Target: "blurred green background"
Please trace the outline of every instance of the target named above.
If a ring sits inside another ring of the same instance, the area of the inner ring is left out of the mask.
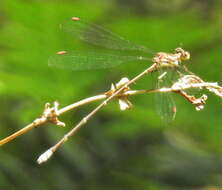
[[[119,110],[117,103],[113,102],[100,111],[94,118],[71,139],[60,148],[48,163],[38,166],[36,160],[40,154],[53,145],[84,116],[98,104],[94,103],[66,113],[59,118],[66,123],[66,128],[59,128],[51,125],[47,125],[33,130],[0,148],[0,189],[11,190],[67,189],[96,190],[170,190],[175,189],[194,190],[217,190],[222,189],[222,99],[210,93],[207,105],[203,111],[198,112],[189,104],[180,97],[175,97],[178,111],[175,121],[169,126],[165,127],[156,111],[152,95],[141,95],[130,98],[134,106],[131,110],[123,112]],[[71,0],[1,0],[0,5],[0,127],[0,136],[3,138],[28,124],[41,114],[45,103],[58,100],[61,108],[83,98],[98,94],[109,89],[112,82],[117,82],[122,77],[133,77],[147,67],[147,63],[122,65],[114,69],[85,71],[76,72],[48,67],[47,62],[49,56],[60,50],[67,48],[79,49],[82,45],[73,43],[68,36],[59,31],[59,26],[64,20],[73,16],[83,17],[95,22],[139,44],[145,45],[154,51],[173,51],[176,47],[181,46],[192,53],[188,68],[205,80],[221,82],[222,22],[222,0]],[[137,83],[135,88],[149,88],[151,84],[151,77],[147,77]]]

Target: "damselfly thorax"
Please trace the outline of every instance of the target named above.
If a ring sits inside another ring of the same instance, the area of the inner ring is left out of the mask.
[[[153,58],[153,61],[155,64],[156,62],[158,67],[179,67],[181,62],[184,61],[189,60],[190,58],[190,53],[186,51],[181,48],[176,48],[175,51],[175,53],[170,53],[160,52],[156,54]]]

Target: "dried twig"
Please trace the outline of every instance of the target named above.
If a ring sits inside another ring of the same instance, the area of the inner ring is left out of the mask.
[[[57,117],[63,114],[68,111],[75,109],[78,107],[94,102],[104,99],[105,99],[110,96],[108,95],[106,91],[105,93],[90,97],[79,101],[60,109],[55,112],[53,111],[55,108],[56,107],[53,108],[47,107],[51,104],[47,103],[46,102],[45,108],[42,115],[31,123],[26,126],[20,130],[5,138],[1,140],[0,141],[0,146],[1,146],[9,142],[10,141],[34,128],[40,127],[41,126],[47,123],[53,123],[59,126],[65,126],[65,124],[63,123],[55,122],[56,120],[58,121]],[[149,92],[149,90],[130,90],[121,94],[116,96],[122,96],[122,97],[135,95],[139,94],[143,94]],[[51,114],[51,116],[47,115],[46,113]],[[51,121],[53,121],[52,118],[54,118],[54,122]],[[56,102],[53,104],[57,104]]]
[[[126,89],[128,89],[128,86],[134,83],[148,73],[152,72],[155,70],[156,70],[157,65],[154,63],[154,64],[149,67],[149,68],[145,70],[141,73],[135,77],[131,80],[125,83],[110,96],[98,106],[85,117],[71,130],[65,135],[64,136],[59,142],[49,149],[38,158],[37,162],[40,164],[48,160],[57,149],[73,135],[85,124],[86,124],[89,119],[94,115],[104,106],[117,95]]]
[[[151,90],[133,91],[127,91],[123,94],[121,96],[125,96],[126,97],[133,94],[146,93],[152,93],[156,92],[163,93],[175,92],[181,95],[192,104],[194,105],[197,111],[198,111],[204,108],[204,103],[205,105],[207,97],[204,93],[200,98],[196,98],[193,96],[187,94],[184,90],[192,88],[204,89],[203,88],[207,89],[211,92],[215,93],[217,95],[222,97],[222,87],[220,87],[217,83],[213,83],[205,82],[198,77],[194,75],[186,75],[181,77],[178,81],[173,84],[171,88],[164,88]],[[128,90],[128,86],[136,81],[146,74],[153,71],[154,70],[156,66],[152,64],[152,66],[131,80],[129,81],[115,92],[97,107],[85,117],[69,132],[56,144],[41,155],[40,156],[37,161],[40,164],[47,161],[53,154],[62,144],[68,140],[68,138],[76,133],[97,111],[104,106],[113,98],[118,95],[121,91],[127,88]]]
[[[112,84],[110,90],[104,93],[84,99],[60,109],[58,109],[58,104],[59,103],[55,102],[52,108],[49,103],[46,104],[42,115],[27,126],[11,135],[0,141],[0,146],[12,140],[18,136],[25,133],[29,130],[40,126],[46,123],[52,123],[58,126],[65,126],[65,123],[58,120],[58,116],[68,111],[87,104],[97,101],[106,99],[100,104],[86,116],[72,129],[56,144],[49,149],[40,156],[37,161],[40,164],[47,161],[53,154],[56,150],[82,127],[91,118],[103,107],[110,101],[115,98],[119,101],[120,109],[125,110],[131,108],[132,104],[128,99],[128,95],[129,96],[140,94],[151,93],[168,93],[173,92],[178,94],[185,98],[188,102],[195,106],[196,110],[200,110],[203,109],[206,103],[207,97],[204,93],[200,98],[196,98],[196,97],[187,93],[186,90],[192,88],[196,88],[201,90],[206,89],[211,92],[212,92],[218,96],[222,97],[222,88],[216,83],[205,82],[197,76],[188,71],[189,75],[183,75],[170,87],[163,87],[159,89],[143,90],[130,90],[130,85],[134,83],[143,77],[147,74],[157,70],[162,67],[178,67],[179,63],[190,58],[190,54],[182,49],[177,47],[174,54],[170,54],[162,52],[156,54],[153,59],[153,65],[152,65],[132,79],[122,78],[116,85]],[[161,80],[164,78],[165,73],[160,76]],[[57,55],[64,55],[61,52]]]
[[[58,104],[56,101],[54,104],[54,107],[50,107],[50,104],[48,103],[45,104],[45,107],[43,113],[40,117],[36,119],[30,124],[29,124],[20,130],[5,138],[0,141],[0,146],[3,145],[17,137],[23,134],[32,129],[42,125],[48,122],[55,124],[55,125],[64,127],[65,125],[64,123],[59,121],[57,117],[58,113]]]

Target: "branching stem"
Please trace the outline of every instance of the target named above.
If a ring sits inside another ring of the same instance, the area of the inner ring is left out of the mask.
[[[156,69],[156,65],[155,63],[141,73],[128,82],[120,88],[115,91],[117,92],[115,92],[99,105],[85,117],[81,120],[80,121],[75,127],[66,134],[64,136],[60,141],[48,150],[45,152],[51,152],[51,154],[50,156],[65,142],[69,139],[69,137],[73,136],[83,125],[87,123],[88,120],[100,110],[103,106],[107,105],[107,103],[120,93],[122,91],[133,83],[134,83],[145,75],[149,73],[154,71]],[[44,153],[43,152],[43,156],[40,156],[38,160],[38,163],[41,164],[42,162],[42,158],[41,160],[40,158],[44,157]],[[46,161],[44,158],[43,160]],[[50,157],[46,158],[49,159],[49,158]]]

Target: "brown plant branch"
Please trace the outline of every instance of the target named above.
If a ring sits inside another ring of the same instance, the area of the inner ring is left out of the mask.
[[[69,139],[69,137],[73,136],[84,124],[86,124],[89,119],[93,116],[104,106],[111,100],[116,96],[120,94],[124,89],[128,89],[128,86],[134,83],[145,75],[156,70],[157,66],[155,63],[141,73],[139,74],[131,80],[127,82],[118,89],[110,96],[93,110],[85,117],[72,129],[66,134],[65,134],[61,140],[52,147],[42,154],[37,160],[38,163],[40,164],[47,161],[59,147]]]
[[[208,96],[204,95],[199,98],[198,99],[193,96],[187,94],[184,90],[192,88],[197,88],[201,89],[205,88],[214,93],[217,95],[222,97],[222,87],[220,87],[217,83],[213,83],[205,82],[198,77],[194,75],[186,75],[182,77],[169,88],[164,88],[149,90],[126,91],[125,93],[121,94],[121,96],[126,96],[138,94],[151,93],[165,93],[174,92],[179,94],[182,95],[185,99],[196,107],[196,110],[200,110],[204,108],[204,103],[205,105],[207,97]],[[60,146],[64,143],[72,136],[94,115],[104,106],[112,99],[116,96],[120,95],[119,93],[126,88],[128,89],[129,85],[133,83],[138,80],[146,74],[151,72],[155,70],[155,65],[152,65],[152,66],[128,82],[120,88],[110,96],[92,111],[85,117],[71,130],[66,134],[65,134],[61,140],[45,152],[41,154],[37,161],[40,164],[47,161]]]
[[[105,92],[104,94],[101,94],[87,98],[84,99],[67,106],[56,111],[51,113],[51,116],[54,115],[53,117],[54,119],[54,122],[52,122],[52,117],[47,116],[45,113],[46,113],[46,108],[45,108],[43,113],[42,116],[34,120],[34,121],[23,128],[5,138],[1,140],[0,141],[0,146],[1,146],[13,140],[19,136],[24,134],[29,131],[33,129],[41,126],[47,123],[53,123],[57,125],[59,125],[58,119],[55,119],[59,116],[66,112],[74,109],[81,106],[94,102],[104,99],[105,99],[110,96]],[[119,96],[128,96],[146,93],[150,90],[131,90],[133,91],[128,91],[122,94],[118,95]],[[49,103],[46,103],[47,111],[48,109]],[[65,126],[64,122],[63,124],[62,122],[61,126]],[[55,122],[56,120],[58,121],[56,122]]]
[[[25,133],[34,128],[36,128],[50,122],[55,124],[57,125],[64,126],[65,124],[61,122],[62,123],[59,123],[57,117],[68,111],[72,110],[83,105],[84,105],[104,99],[108,97],[112,94],[109,89],[107,92],[81,100],[72,104],[58,110],[58,103],[55,103],[54,107],[52,108],[49,107],[49,103],[46,104],[44,111],[41,117],[36,119],[31,123],[26,126],[20,130],[5,138],[1,140],[0,141],[0,146],[4,145],[5,144],[19,136]],[[222,90],[220,86],[216,83],[203,82],[202,80],[198,80],[199,83],[185,83],[178,85],[178,82],[174,83],[174,85],[170,88],[153,89],[149,90],[128,90],[122,93],[115,95],[118,97],[124,97],[141,94],[152,93],[160,93],[175,92],[181,95],[187,100],[194,105],[197,109],[202,107],[200,106],[206,104],[201,101],[204,99],[199,99],[201,103],[201,104],[196,101],[196,102],[193,100],[198,100],[191,96],[185,94],[185,92],[181,93],[182,90],[185,90],[191,88],[205,88],[214,93],[217,95],[222,97]],[[193,78],[198,76],[194,76],[186,75],[186,78]]]
[[[50,107],[50,104],[48,103],[45,104],[45,107],[43,112],[41,116],[41,117],[38,118],[34,120],[34,121],[23,128],[9,136],[1,140],[0,141],[0,146],[4,145],[5,144],[19,136],[25,133],[34,128],[36,128],[48,122],[48,123],[52,123],[58,126],[60,126],[64,127],[65,125],[66,124],[58,120],[57,115],[58,108],[58,104],[56,101],[54,104],[54,107]]]
[[[42,114],[42,116],[34,120],[34,121],[23,128],[5,138],[1,140],[0,141],[0,146],[1,146],[11,141],[19,136],[24,134],[29,131],[33,129],[41,126],[47,123],[50,123],[50,117],[45,116],[45,114]],[[58,110],[57,109],[57,114],[54,116],[57,117],[68,111],[69,111],[81,106],[107,98],[109,96],[104,93],[105,94],[102,94],[87,98],[74,103]],[[125,96],[129,96],[146,93],[150,90],[131,90],[133,91],[128,91],[120,95]],[[48,105],[49,103],[45,104]]]
[[[180,78],[170,87],[163,87],[158,89],[144,90],[130,90],[130,85],[134,83],[143,77],[147,74],[157,70],[163,67],[179,67],[181,62],[190,59],[190,54],[181,48],[177,48],[174,54],[160,52],[155,55],[153,59],[153,65],[152,65],[132,79],[122,78],[116,85],[112,84],[110,90],[104,93],[81,100],[65,107],[59,110],[57,101],[52,108],[49,103],[46,104],[42,115],[24,128],[5,138],[0,141],[0,146],[12,140],[18,136],[25,133],[31,129],[38,127],[46,123],[52,123],[58,126],[65,126],[65,123],[59,121],[58,116],[66,112],[74,109],[81,106],[97,101],[106,99],[87,115],[75,126],[66,134],[65,134],[61,140],[41,155],[40,156],[37,161],[40,164],[47,161],[60,146],[64,143],[72,136],[83,126],[103,107],[110,101],[115,98],[119,101],[120,109],[123,110],[129,109],[132,105],[130,101],[128,100],[128,96],[140,94],[151,93],[166,93],[173,92],[178,94],[185,98],[188,102],[195,106],[196,110],[200,110],[203,109],[207,99],[207,96],[203,94],[200,98],[196,98],[196,97],[188,94],[185,90],[191,88],[206,89],[211,92],[218,96],[222,97],[222,88],[217,83],[213,83],[205,82],[197,76],[187,70],[190,75],[184,75],[180,74]],[[166,73],[163,76],[157,77],[162,79]]]
[[[84,99],[72,104],[60,109],[59,111],[58,109],[58,116],[66,112],[74,109],[83,105],[94,102],[100,100],[107,98],[108,97],[105,93],[103,94],[102,94],[94,96]]]

